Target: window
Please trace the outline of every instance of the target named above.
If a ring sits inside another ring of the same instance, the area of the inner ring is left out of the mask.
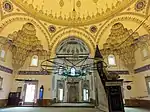
[[[31,66],[38,66],[38,56],[36,55],[35,54],[32,58],[31,62]]]
[[[35,93],[36,85],[32,84],[27,84],[27,86],[25,96],[25,102],[34,102],[35,97]]]
[[[90,97],[89,92],[89,80],[87,80],[83,82],[83,87],[82,92],[83,90],[82,96],[83,94],[82,98],[83,96],[83,101],[87,102],[88,100],[89,102],[89,95]]]
[[[143,59],[148,57],[149,53],[148,55],[148,49],[149,48],[145,47],[141,50],[142,52]]]
[[[116,65],[115,55],[114,57],[114,55],[109,55],[108,58],[108,64],[111,65]]]
[[[63,101],[63,89],[59,89],[59,101]]]
[[[1,76],[0,79],[0,91],[2,88],[3,78]]]
[[[143,53],[143,57],[147,57],[148,56],[148,52],[146,48],[145,47],[142,51]]]
[[[150,94],[150,76],[146,77],[145,78],[146,83],[148,92],[149,96]]]
[[[5,50],[1,50],[0,55],[1,58],[4,58],[5,56]]]
[[[61,80],[57,80],[57,97],[59,102],[63,102],[64,98],[64,81]]]
[[[74,76],[76,75],[75,71],[76,73],[76,70],[73,66],[71,69],[71,74],[69,75]]]
[[[89,93],[88,89],[83,89],[83,99],[84,101],[88,101],[89,99]]]

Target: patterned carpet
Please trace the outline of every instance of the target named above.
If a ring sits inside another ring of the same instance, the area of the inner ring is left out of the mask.
[[[52,108],[46,107],[48,108],[44,107],[43,108],[37,107],[16,107],[12,108],[6,108],[0,109],[0,112],[101,112],[96,109],[92,108]],[[133,108],[125,108],[125,112],[150,112],[150,110],[143,109]]]

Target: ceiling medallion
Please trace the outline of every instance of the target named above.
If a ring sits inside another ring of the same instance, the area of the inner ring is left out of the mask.
[[[13,11],[13,7],[12,3],[8,1],[4,1],[3,4],[3,8],[6,12],[10,12]]]
[[[136,4],[135,5],[135,10],[137,11],[141,11],[145,8],[146,4],[146,1],[144,0],[138,0]]]
[[[52,25],[50,25],[49,28],[49,32],[54,33],[56,31],[56,27]]]
[[[60,7],[63,7],[64,6],[64,2],[65,1],[61,0],[59,2]]]
[[[91,34],[92,33],[96,33],[97,31],[97,27],[94,25],[90,27]]]

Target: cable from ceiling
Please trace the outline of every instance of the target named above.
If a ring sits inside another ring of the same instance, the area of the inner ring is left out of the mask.
[[[148,19],[150,16],[149,14],[142,22],[130,35],[122,42],[117,46],[119,47],[127,41],[134,33],[138,31],[140,27],[144,24],[147,19],[148,21]]]

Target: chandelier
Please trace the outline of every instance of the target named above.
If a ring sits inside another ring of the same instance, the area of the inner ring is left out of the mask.
[[[67,39],[63,41],[62,41],[56,50],[56,56],[53,58],[48,59],[42,62],[41,65],[42,70],[44,70],[50,73],[68,77],[83,77],[87,75],[91,75],[94,71],[95,70],[97,70],[96,65],[98,61],[104,62],[102,59],[98,58],[92,58],[90,57],[90,53],[88,48],[85,43],[81,40],[76,38],[77,37],[71,36]],[[105,67],[107,67],[106,63],[104,63]]]

